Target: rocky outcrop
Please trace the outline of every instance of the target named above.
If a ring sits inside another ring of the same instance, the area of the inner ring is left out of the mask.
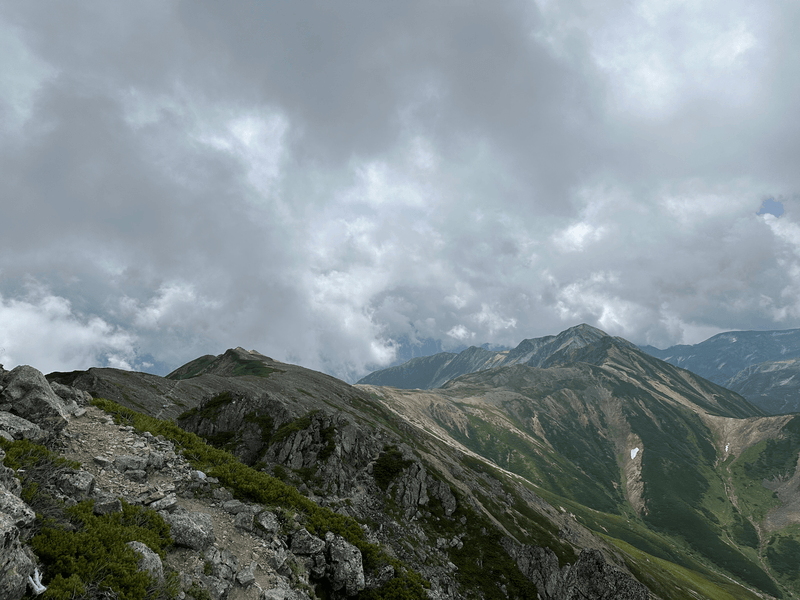
[[[583,550],[575,563],[560,568],[558,559],[551,549],[524,545],[519,547],[507,537],[503,542],[504,547],[516,561],[520,571],[536,585],[541,600],[582,600],[590,598],[594,600],[648,600],[650,596],[647,587],[637,581],[629,574],[614,566],[607,563],[600,552],[596,550]]]
[[[19,600],[26,592],[28,585],[28,578],[34,574],[35,563],[30,551],[20,542],[20,532],[12,517],[6,514],[0,508],[0,574],[0,598],[11,600]]]
[[[327,553],[328,564],[327,569],[328,577],[332,587],[336,591],[344,590],[346,596],[355,596],[366,587],[361,552],[354,546],[339,536],[329,532],[326,537]]]
[[[30,366],[24,365],[15,368],[4,376],[3,390],[0,394],[0,410],[5,410],[34,423],[49,432],[56,433],[62,430],[67,424],[68,413],[62,400],[55,394],[42,373]]]
[[[25,594],[28,586],[28,577],[34,574],[35,560],[31,552],[21,541],[21,532],[31,526],[35,520],[35,514],[31,508],[19,498],[21,488],[11,469],[5,468],[2,463],[6,453],[0,448],[0,575],[0,598],[12,600],[17,600]]]
[[[37,425],[27,420],[8,412],[0,412],[0,436],[10,441],[17,439],[26,439],[35,442],[41,442],[46,439],[47,433]]]

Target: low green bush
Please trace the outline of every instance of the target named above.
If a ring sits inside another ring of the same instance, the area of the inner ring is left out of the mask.
[[[386,445],[373,466],[373,476],[378,486],[385,492],[389,485],[403,470],[411,465],[413,461],[405,460],[396,446],[392,445]]]

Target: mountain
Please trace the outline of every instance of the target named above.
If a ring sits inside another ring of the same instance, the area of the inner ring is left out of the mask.
[[[638,350],[633,344],[583,325],[554,336],[527,340],[511,351],[491,353],[481,348],[417,359],[418,368],[403,371],[417,383],[446,379],[442,387],[426,390],[347,383],[240,348],[190,362],[159,381],[106,369],[47,376],[95,395],[114,394],[119,403],[140,411],[146,399],[158,413],[183,403],[184,412],[173,417],[182,428],[231,453],[255,471],[276,477],[318,505],[357,520],[375,543],[430,582],[433,598],[525,597],[534,586],[542,598],[642,597],[639,581],[657,598],[738,598],[793,597],[800,592],[800,508],[798,461],[800,450],[800,417],[766,415],[738,394]],[[586,587],[600,581],[613,582],[615,592]]]
[[[519,364],[526,364],[537,367],[545,367],[569,356],[581,348],[608,336],[605,332],[584,323],[566,330],[558,335],[524,340],[514,349],[502,351],[491,351],[485,348],[471,347],[458,354],[442,353],[427,357],[415,358],[401,365],[373,372],[357,382],[359,384],[389,386],[404,389],[432,389],[442,386],[448,381],[462,375],[483,370]],[[632,345],[621,338],[616,338],[620,344]]]
[[[703,377],[739,393],[755,404],[771,414],[782,414],[800,412],[800,399],[792,382],[796,367],[796,360],[800,358],[800,329],[770,331],[737,331],[721,333],[695,345],[676,345],[663,350],[650,346],[640,347],[647,353],[672,364],[689,370]]]

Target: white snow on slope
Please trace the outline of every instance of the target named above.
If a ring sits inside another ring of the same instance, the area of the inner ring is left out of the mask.
[[[639,451],[639,450],[638,446],[630,451],[632,460],[635,459],[636,456]]]

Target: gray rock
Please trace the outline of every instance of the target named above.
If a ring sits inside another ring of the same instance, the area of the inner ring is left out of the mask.
[[[55,394],[42,373],[32,367],[25,365],[20,365],[7,374],[4,381],[5,386],[0,396],[0,403],[7,403],[11,405],[9,412],[21,417],[38,425],[48,432],[60,432],[68,423],[68,414],[61,399]]]
[[[267,549],[265,556],[267,565],[275,571],[280,572],[286,563],[289,557],[288,552],[282,548],[275,549]]]
[[[649,600],[649,592],[647,587],[622,570],[606,562],[599,551],[586,549],[582,550],[577,562],[560,569],[558,559],[551,549],[528,546],[518,547],[506,537],[503,541],[503,546],[516,561],[521,572],[536,585],[541,600],[578,600],[589,598],[600,600]]]
[[[221,488],[216,488],[212,490],[212,497],[216,500],[225,502],[233,499],[232,493],[228,490],[224,488],[220,487]]]
[[[259,600],[306,600],[310,597],[304,592],[290,588],[287,582],[281,579],[280,579],[275,587],[263,591]]]
[[[226,549],[221,550],[213,544],[205,550],[204,556],[212,567],[212,575],[218,578],[230,581],[234,580],[234,576],[238,569],[238,559],[233,553]]]
[[[170,511],[174,510],[177,505],[177,499],[176,494],[170,493],[163,498],[155,501],[150,504],[149,507],[154,510],[159,511],[163,510]]]
[[[96,498],[93,508],[93,513],[96,515],[102,515],[122,512],[122,506],[120,498],[108,497],[102,497],[97,499]]]
[[[35,442],[41,442],[47,438],[48,434],[37,425],[23,418],[4,411],[0,413],[0,430],[9,434],[13,440],[26,439]]]
[[[236,527],[245,531],[252,531],[254,527],[254,516],[252,512],[248,511],[244,511],[236,515],[235,520],[235,525]]]
[[[418,462],[414,462],[408,469],[400,479],[397,484],[397,492],[396,496],[399,505],[405,509],[406,517],[413,515],[421,505],[426,505],[429,500],[426,482],[427,476],[425,468]]]
[[[230,500],[223,503],[223,509],[227,512],[235,515],[248,510],[248,506],[238,500]]]
[[[172,537],[177,545],[184,546],[201,551],[216,541],[211,515],[198,512],[189,512],[184,514],[174,513],[169,513],[161,511],[162,518],[170,525]]]
[[[435,480],[428,487],[430,496],[439,500],[443,508],[445,515],[449,517],[454,513],[457,507],[457,501],[451,490],[449,485],[442,481]]]
[[[166,454],[159,452],[151,452],[147,459],[147,467],[155,470],[159,470],[165,467],[166,459]]]
[[[115,456],[114,465],[119,471],[124,472],[131,470],[143,470],[147,467],[148,461],[146,457],[126,455]]]
[[[333,589],[337,591],[344,589],[346,596],[355,596],[366,587],[361,553],[356,547],[349,543],[340,536],[336,535],[328,544],[328,578]]]
[[[292,536],[290,549],[293,553],[300,556],[317,554],[321,552],[325,549],[325,542],[319,538],[310,534],[305,528],[295,532]]]
[[[6,454],[0,447],[0,485],[16,496],[20,496],[21,494],[22,488],[20,480],[15,476],[15,472],[11,469],[3,465]]]
[[[13,525],[19,528],[24,528],[30,526],[35,522],[36,518],[34,511],[23,501],[3,486],[0,489],[0,512],[12,520]]]
[[[20,543],[19,534],[19,529],[15,526],[12,518],[0,511],[0,574],[0,598],[7,600],[19,600],[25,595],[28,585],[28,577],[34,575],[35,563],[29,551]]]
[[[104,457],[100,456],[93,457],[93,462],[102,468],[105,469],[109,468],[112,464],[112,461]]]
[[[50,386],[54,393],[66,404],[74,403],[79,406],[82,406],[90,403],[93,397],[88,392],[69,386],[61,384],[57,382],[50,382]],[[74,414],[77,416],[77,410]]]
[[[137,482],[143,482],[147,480],[147,472],[144,470],[129,470],[125,472],[125,476],[132,481]]]
[[[138,541],[127,542],[127,546],[131,547],[140,557],[137,565],[139,572],[147,572],[151,578],[160,583],[164,583],[164,577],[162,561],[156,552],[143,543]]]
[[[262,511],[255,516],[254,523],[256,530],[260,532],[267,537],[271,537],[280,531],[281,526],[275,514],[269,511]]]
[[[69,474],[63,474],[58,481],[58,486],[61,491],[70,496],[78,496],[84,498],[89,496],[94,488],[95,480],[93,475],[86,471],[78,471],[80,472]]]
[[[256,578],[254,573],[256,565],[256,563],[249,563],[251,564],[241,569],[236,575],[236,581],[240,586],[245,587],[249,586],[254,583]]]
[[[200,575],[199,579],[204,588],[208,591],[212,600],[226,600],[232,586],[229,582],[213,576]]]

